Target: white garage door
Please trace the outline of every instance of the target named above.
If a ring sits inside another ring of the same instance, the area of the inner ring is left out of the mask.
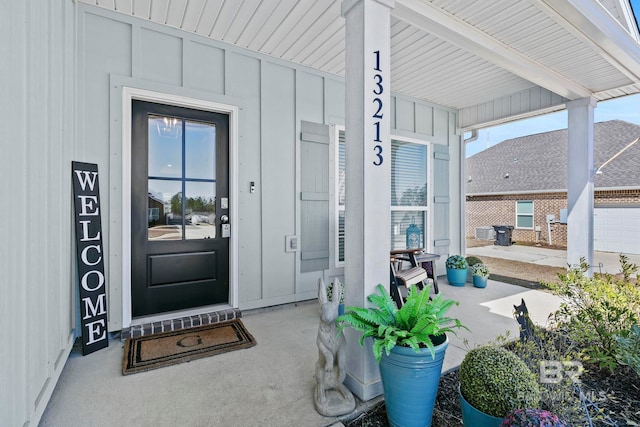
[[[594,208],[594,250],[599,251],[632,254],[640,254],[640,207],[622,207],[616,208],[612,207],[600,208]]]

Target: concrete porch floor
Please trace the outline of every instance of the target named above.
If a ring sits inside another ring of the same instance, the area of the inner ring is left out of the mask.
[[[118,339],[110,342],[109,347],[84,357],[77,351],[72,351],[41,421],[40,426],[211,426],[253,427],[258,426],[295,426],[322,427],[338,423],[340,419],[323,417],[316,412],[313,401],[314,367],[317,360],[316,338],[319,316],[319,306],[316,300],[277,308],[243,313],[243,322],[258,342],[254,347],[129,376],[122,376],[123,342]],[[449,312],[472,330],[461,331],[458,337],[451,336],[443,368],[444,372],[460,364],[468,348],[491,341],[508,330],[514,338],[518,336],[518,327],[512,316],[513,305],[525,299],[533,321],[545,325],[547,316],[559,307],[559,300],[551,294],[490,280],[485,289],[476,289],[470,283],[463,287],[451,287],[442,276],[439,281],[440,293],[461,303]],[[367,405],[361,402],[359,409]]]

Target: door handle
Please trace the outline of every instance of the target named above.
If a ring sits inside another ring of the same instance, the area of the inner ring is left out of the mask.
[[[221,225],[222,224],[227,224],[229,221],[229,217],[226,215],[222,215],[220,218]]]

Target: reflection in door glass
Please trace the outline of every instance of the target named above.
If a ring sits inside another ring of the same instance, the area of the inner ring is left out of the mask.
[[[148,115],[148,240],[153,241],[195,239],[208,239],[216,237],[216,170],[215,165],[216,139],[216,127],[212,124],[164,116]]]
[[[191,179],[204,179],[211,180],[215,179],[215,144],[216,130],[215,125],[211,124],[191,121],[186,121],[185,128],[185,177]]]
[[[185,182],[186,195],[185,218],[186,222],[185,233],[185,239],[192,239],[215,238],[216,232],[216,228],[215,219],[216,215],[215,208],[215,183],[207,182]]]
[[[182,240],[182,186],[180,181],[157,180],[148,179],[148,239],[153,241],[172,240]]]
[[[148,122],[148,175],[155,177],[178,178],[182,177],[182,120],[175,118],[150,115]]]

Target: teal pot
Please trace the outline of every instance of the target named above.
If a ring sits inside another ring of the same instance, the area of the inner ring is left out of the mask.
[[[487,277],[477,276],[473,276],[473,283],[474,287],[479,288],[484,288],[486,287],[488,278]]]
[[[338,307],[338,313],[340,316],[345,314],[345,306],[342,302]]]
[[[379,365],[384,394],[387,418],[391,427],[430,427],[443,362],[449,341],[445,335],[432,338],[435,346],[435,356],[433,358],[428,348],[422,348],[417,352],[408,347],[397,346],[392,349],[388,357],[384,351]]]
[[[467,402],[459,389],[459,395],[461,404],[463,423],[464,427],[500,427],[500,426],[504,418],[495,417],[487,414],[477,409]]]
[[[451,269],[447,268],[446,270],[447,276],[447,280],[451,286],[464,286],[466,282],[467,276],[467,269]]]

